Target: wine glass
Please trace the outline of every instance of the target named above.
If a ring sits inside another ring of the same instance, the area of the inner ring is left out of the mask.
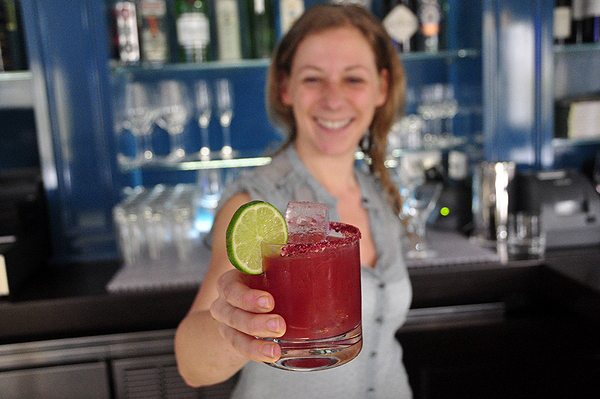
[[[438,254],[433,250],[429,248],[426,237],[426,227],[427,221],[434,209],[443,189],[443,183],[438,181],[430,181],[426,180],[426,173],[428,160],[418,155],[401,157],[398,176],[403,204],[401,215],[407,222],[406,250],[405,255],[408,259],[425,259],[434,257]]]
[[[201,140],[200,159],[205,160],[210,159],[210,153],[208,129],[210,121],[212,108],[212,101],[211,94],[207,82],[204,80],[198,80],[195,85],[195,101],[198,118],[198,124],[201,130]]]
[[[161,100],[161,115],[159,122],[169,135],[171,143],[171,151],[167,158],[168,161],[173,162],[181,161],[186,155],[184,139],[184,129],[191,115],[191,109],[186,89],[183,83],[176,80],[167,80],[159,82],[159,89]]]
[[[140,82],[128,82],[125,88],[125,116],[124,127],[130,130],[136,139],[138,150],[136,161],[140,163],[148,162],[154,160],[154,153],[152,147],[152,127],[157,117],[157,112],[153,97],[153,91],[148,85]]]
[[[233,151],[231,146],[230,127],[233,115],[233,92],[231,82],[227,79],[223,78],[217,80],[216,84],[217,102],[217,109],[219,118],[219,122],[222,128],[223,138],[223,145],[221,150],[221,154],[224,159],[232,158],[233,154]]]
[[[409,191],[409,195],[405,198],[403,211],[408,219],[408,233],[407,237],[408,241],[406,256],[409,259],[423,259],[435,257],[437,252],[429,248],[426,237],[426,225],[429,217],[434,209],[442,191],[443,185],[441,182],[425,182],[415,186]]]

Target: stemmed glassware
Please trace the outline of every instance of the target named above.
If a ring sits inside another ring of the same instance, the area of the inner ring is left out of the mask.
[[[124,127],[130,130],[133,135],[136,139],[137,153],[135,160],[136,163],[144,163],[154,160],[154,154],[152,144],[152,128],[157,116],[157,112],[153,96],[153,92],[148,85],[140,82],[128,82],[125,87],[125,114]]]
[[[171,149],[169,154],[167,160],[171,162],[178,162],[184,159],[186,155],[184,136],[184,131],[187,123],[191,116],[191,109],[186,89],[183,83],[176,80],[167,80],[159,82],[159,90],[161,98],[161,115],[159,119],[159,124],[166,130],[169,135],[171,143]]]
[[[195,92],[195,101],[198,119],[198,124],[201,130],[201,139],[200,160],[206,160],[210,159],[210,155],[209,136],[208,129],[211,117],[212,109],[212,99],[211,92],[207,83],[205,80],[198,80],[194,86]]]
[[[403,200],[402,217],[406,219],[407,223],[407,230],[405,256],[409,259],[425,259],[434,257],[438,254],[428,246],[426,235],[426,229],[427,221],[435,207],[443,188],[443,183],[438,181],[427,181],[425,177],[425,166],[422,159],[418,157],[406,157],[409,159],[400,162],[400,169],[398,174],[400,186],[400,192]]]
[[[233,150],[231,146],[230,126],[233,116],[233,91],[231,83],[228,79],[223,78],[217,80],[216,84],[217,102],[217,110],[219,118],[219,122],[221,126],[223,135],[223,145],[221,151],[222,157],[226,159],[233,157]]]

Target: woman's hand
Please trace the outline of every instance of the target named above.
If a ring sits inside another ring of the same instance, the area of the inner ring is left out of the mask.
[[[217,284],[219,296],[212,304],[210,308],[211,315],[219,324],[219,333],[227,341],[241,354],[253,360],[260,362],[273,362],[279,359],[281,352],[279,345],[269,340],[263,340],[255,337],[274,338],[284,335],[286,327],[284,319],[280,316],[271,313],[274,307],[274,299],[268,292],[250,289],[243,281],[241,274],[238,270],[229,270],[219,277]]]

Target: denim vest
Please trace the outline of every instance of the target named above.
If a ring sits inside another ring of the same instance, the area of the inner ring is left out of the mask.
[[[361,353],[347,364],[328,370],[304,373],[279,370],[257,362],[250,362],[243,369],[232,398],[259,399],[270,397],[300,398],[304,399],[321,397],[333,399],[372,398],[411,398],[412,394],[402,361],[402,349],[394,335],[404,322],[412,299],[412,291],[406,267],[402,258],[401,243],[402,227],[401,222],[383,196],[383,188],[371,174],[357,168],[355,174],[362,192],[363,204],[369,215],[371,232],[377,252],[377,260],[374,268],[363,266],[361,271],[362,285],[362,308],[363,347]],[[338,200],[330,194],[314,179],[300,159],[292,145],[272,160],[271,164],[248,171],[228,186],[221,199],[221,204],[238,192],[247,192],[253,200],[268,201],[284,213],[288,201],[314,201],[326,204],[330,213],[330,221],[340,221],[336,206]]]

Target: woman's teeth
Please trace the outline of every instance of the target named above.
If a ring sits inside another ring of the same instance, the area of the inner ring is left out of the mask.
[[[350,118],[342,120],[329,120],[321,119],[317,118],[317,123],[327,129],[334,130],[342,128],[346,126],[350,123],[351,119]]]

